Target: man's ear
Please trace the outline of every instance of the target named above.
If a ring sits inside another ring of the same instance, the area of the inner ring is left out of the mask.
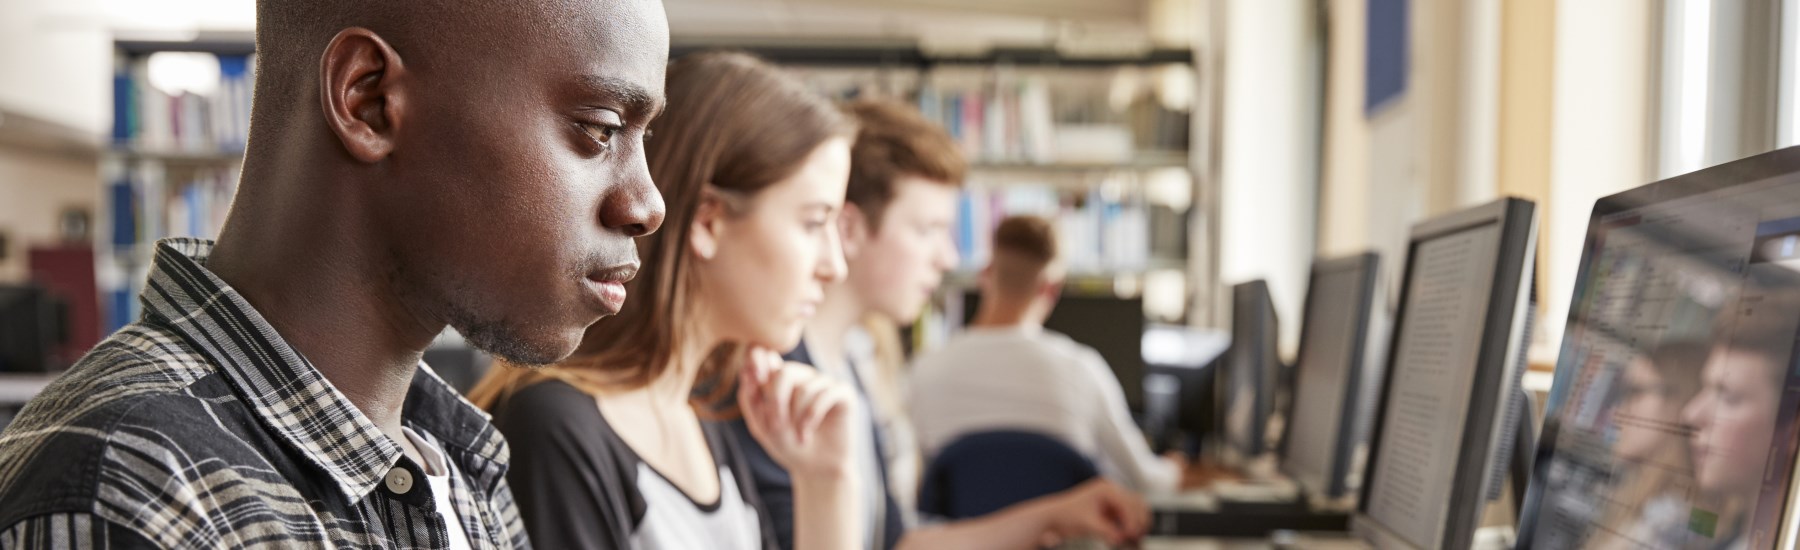
[[[854,203],[846,202],[843,207],[839,216],[838,221],[841,239],[841,244],[846,261],[854,260],[862,249],[874,238],[873,230],[869,225],[870,219],[862,209]]]
[[[721,238],[724,234],[729,208],[724,197],[709,188],[703,192],[688,230],[688,244],[690,251],[700,258],[709,260],[715,257],[719,249]]]
[[[1041,298],[1053,305],[1059,300],[1063,289],[1063,280],[1059,278],[1054,280],[1046,281],[1039,285],[1038,292]]]
[[[338,138],[350,156],[364,163],[378,162],[392,153],[406,107],[406,72],[399,56],[383,39],[367,28],[354,27],[340,31],[329,43],[320,62],[320,80],[322,107],[327,125]]]

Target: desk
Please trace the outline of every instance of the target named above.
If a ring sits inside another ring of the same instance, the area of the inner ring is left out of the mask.
[[[1331,533],[1343,533],[1349,530],[1350,507],[1308,502],[1292,482],[1284,479],[1253,475],[1248,478],[1264,477],[1263,481],[1250,481],[1233,469],[1198,461],[1189,465],[1184,472],[1184,486],[1195,487],[1172,495],[1152,496],[1148,499],[1153,512],[1150,534],[1166,536],[1246,537],[1259,541],[1277,531]]]
[[[1323,534],[1321,535],[1297,535],[1278,547],[1276,542],[1268,538],[1224,538],[1202,537],[1149,537],[1142,543],[1141,550],[1271,550],[1281,548],[1312,550],[1372,550],[1365,542],[1340,535]]]
[[[1270,538],[1184,537],[1151,536],[1145,539],[1139,550],[1266,550],[1287,549],[1310,550],[1374,550],[1370,545],[1347,534],[1335,533],[1297,533],[1279,542]],[[1487,527],[1478,530],[1470,547],[1476,550],[1510,550],[1513,543],[1510,527]]]
[[[0,407],[22,405],[34,397],[53,381],[61,373],[27,374],[8,373],[0,375]]]

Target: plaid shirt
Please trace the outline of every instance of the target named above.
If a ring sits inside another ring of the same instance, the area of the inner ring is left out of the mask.
[[[449,548],[448,533],[422,469],[280,336],[243,297],[203,267],[213,245],[206,240],[172,239],[160,241],[143,300],[144,319],[110,336],[24,408],[0,436],[0,549],[53,547],[172,548]],[[404,404],[403,424],[435,440],[451,464],[451,500],[473,549],[529,547],[505,474],[509,450],[486,417],[421,364]]]

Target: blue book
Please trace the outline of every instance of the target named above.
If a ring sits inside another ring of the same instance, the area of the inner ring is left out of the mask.
[[[946,99],[943,110],[945,117],[944,125],[953,140],[961,141],[963,132],[962,122],[963,98],[960,94],[952,94]]]
[[[956,242],[960,255],[962,264],[968,265],[975,256],[974,250],[977,234],[980,230],[976,226],[974,201],[969,191],[965,190],[958,194],[958,214]]]
[[[117,246],[128,247],[135,245],[137,238],[136,199],[135,190],[128,180],[121,180],[110,185],[110,208],[112,228],[112,243]]]
[[[114,114],[112,133],[111,137],[115,144],[129,144],[135,132],[134,123],[135,114],[132,108],[135,102],[132,77],[126,72],[118,72],[113,79],[113,106]]]

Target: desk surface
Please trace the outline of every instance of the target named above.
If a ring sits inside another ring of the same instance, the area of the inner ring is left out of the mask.
[[[1152,537],[1145,539],[1141,550],[1268,550],[1278,548],[1274,541],[1266,538],[1260,539],[1238,539],[1195,537]],[[1366,543],[1345,536],[1329,535],[1311,536],[1303,535],[1295,538],[1282,547],[1311,550],[1372,550]]]
[[[30,400],[45,387],[56,378],[59,373],[39,374],[26,374],[9,373],[0,375],[0,406],[14,406],[21,405]]]

